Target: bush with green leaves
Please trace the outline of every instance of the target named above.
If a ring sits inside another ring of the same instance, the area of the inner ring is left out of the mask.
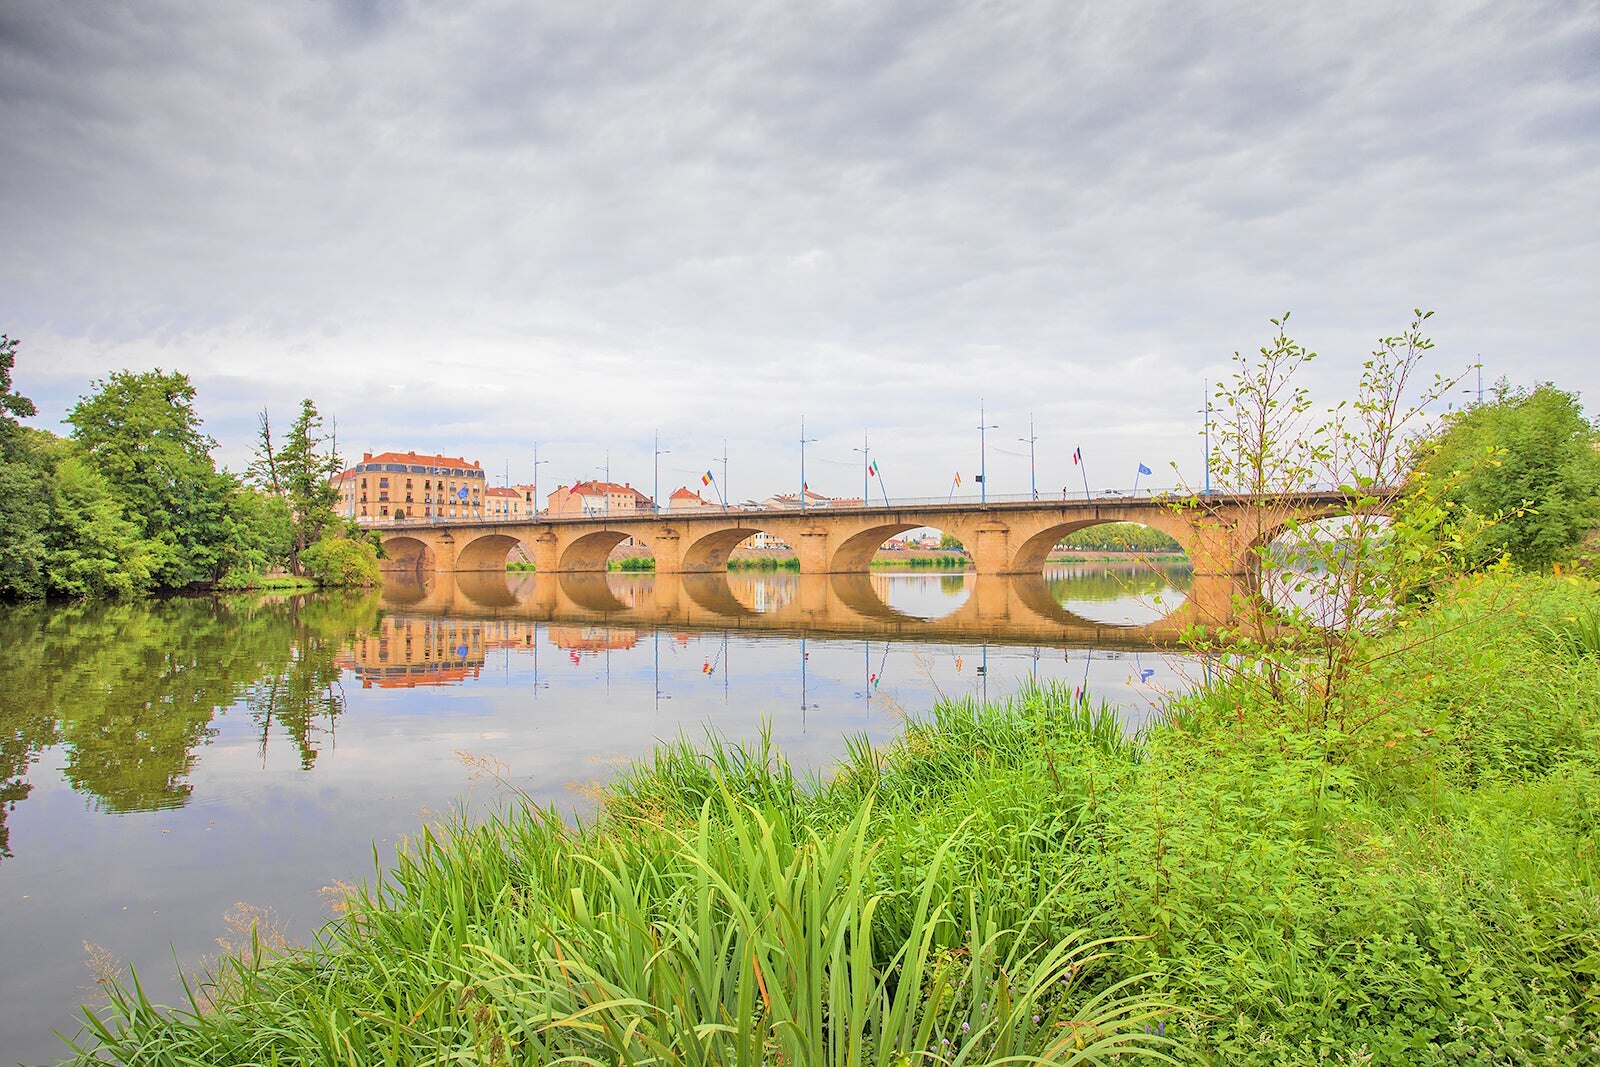
[[[382,576],[373,547],[366,539],[351,539],[340,536],[325,537],[306,548],[300,555],[300,560],[307,575],[319,585],[332,587],[371,586],[381,584]]]

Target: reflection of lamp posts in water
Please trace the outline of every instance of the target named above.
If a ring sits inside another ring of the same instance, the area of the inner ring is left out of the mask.
[[[980,503],[986,503],[986,430],[990,428],[998,428],[998,424],[987,424],[985,420],[984,403],[980,398],[980,472],[977,479],[980,485]]]
[[[1036,501],[1038,500],[1036,481],[1035,445],[1037,438],[1034,432],[1034,418],[1030,412],[1029,421],[1029,437],[1017,439],[1030,445],[1030,486],[1031,498]]]
[[[805,444],[810,443],[815,443],[816,439],[808,439],[805,435],[805,426],[803,415],[801,419],[800,450],[800,472],[801,478],[800,501],[800,509],[805,510],[807,506],[806,498],[807,488],[805,473]]]
[[[659,504],[659,457],[664,454],[670,454],[670,449],[664,450],[659,447],[659,435],[657,431],[654,440],[654,471],[652,505],[653,513],[659,514],[661,510]]]

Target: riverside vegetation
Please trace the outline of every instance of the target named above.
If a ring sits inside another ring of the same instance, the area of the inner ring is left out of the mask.
[[[0,515],[0,602],[57,598],[98,599],[200,587],[246,589],[262,587],[274,570],[320,585],[369,585],[378,583],[377,546],[335,514],[337,492],[330,479],[342,465],[313,402],[307,398],[284,440],[275,443],[263,411],[256,461],[242,477],[217,468],[210,454],[217,443],[202,432],[193,386],[183,373],[118,371],[99,383],[69,411],[70,436],[63,438],[20,422],[36,414],[35,404],[11,389],[18,341],[0,335],[0,495],[7,503]]]
[[[1311,357],[1282,332],[1223,385],[1216,471],[1221,485],[1304,484],[1312,468],[1370,499],[1333,539],[1290,528],[1293,553],[1260,544],[1263,569],[1321,551],[1317,566],[1279,577],[1300,592],[1299,608],[1193,636],[1205,673],[1142,736],[1128,737],[1113,713],[1056,688],[1027,688],[993,705],[946,699],[881,749],[860,742],[826,779],[798,775],[769,744],[676,741],[602,790],[596,815],[576,825],[514,796],[497,818],[425,828],[373,884],[353,890],[310,946],[274,953],[260,941],[192,985],[190,1005],[157,1009],[134,979],[109,986],[110,1008],[90,1019],[78,1063],[1094,1064],[1132,1058],[1215,1064],[1566,1064],[1600,1059],[1600,585],[1484,547],[1547,500],[1470,495],[1507,455],[1491,434],[1452,454],[1462,417],[1426,433],[1408,432],[1423,404],[1454,385],[1437,379],[1414,406],[1399,401],[1428,342],[1413,328],[1381,343],[1364,370],[1358,399],[1313,429],[1292,372]],[[1548,457],[1575,473],[1545,486],[1561,515],[1594,507],[1593,427],[1581,422]],[[1578,537],[1548,542],[1561,563],[1583,564]],[[1591,500],[1554,499],[1585,484]]]

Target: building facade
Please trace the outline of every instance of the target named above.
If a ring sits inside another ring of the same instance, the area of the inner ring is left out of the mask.
[[[606,515],[621,516],[634,516],[653,512],[652,500],[628,484],[619,484],[602,481],[582,481],[570,487],[562,485],[548,495],[546,511],[549,517],[590,517]]]
[[[480,464],[458,457],[391,451],[378,454],[364,453],[362,461],[332,478],[339,492],[339,514],[364,525],[436,519],[486,518],[487,481]]]

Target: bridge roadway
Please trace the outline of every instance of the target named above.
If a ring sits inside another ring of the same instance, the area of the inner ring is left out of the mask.
[[[391,576],[384,589],[383,603],[392,612],[680,631],[758,631],[825,636],[1108,648],[1133,651],[1175,645],[1186,627],[1195,623],[1226,624],[1248,588],[1234,576],[1195,577],[1185,600],[1166,616],[1144,625],[1121,626],[1090,621],[1066,609],[1054,599],[1041,576],[967,576],[970,594],[960,607],[942,618],[924,619],[887,606],[866,574],[801,575],[791,580],[793,595],[761,611],[754,606],[753,583],[726,574],[628,575],[614,586],[603,573],[548,574],[465,572],[447,576]]]
[[[510,552],[520,543],[528,549],[540,574],[604,572],[613,549],[629,537],[650,547],[659,573],[689,574],[725,572],[730,553],[745,540],[765,531],[793,548],[802,574],[863,574],[885,540],[925,526],[954,535],[966,546],[978,575],[1041,574],[1048,553],[1064,536],[1095,525],[1119,522],[1140,523],[1172,536],[1186,552],[1197,576],[1246,575],[1254,572],[1255,551],[1292,523],[1349,514],[1355,501],[1340,491],[1309,491],[1295,494],[1126,497],[1107,497],[1085,500],[918,503],[901,505],[799,509],[711,509],[631,515],[618,514],[532,521],[466,521],[393,523],[379,527],[392,570],[441,572],[503,571]]]

